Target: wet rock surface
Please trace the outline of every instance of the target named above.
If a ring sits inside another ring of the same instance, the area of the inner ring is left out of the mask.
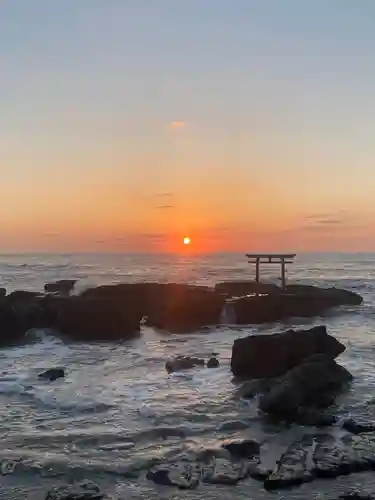
[[[334,401],[335,397],[342,389],[347,384],[353,379],[352,375],[343,367],[339,365],[332,359],[322,354],[317,354],[306,360],[286,373],[283,377],[280,377],[270,389],[270,390],[259,398],[259,407],[263,412],[281,416],[291,417],[308,418],[316,419],[320,415],[302,409],[309,408],[324,408],[330,406]]]
[[[345,351],[345,346],[333,337],[328,334],[325,326],[321,325],[307,330],[290,330],[280,333],[269,335],[255,335],[235,340],[232,348],[231,367],[233,374],[237,377],[251,379],[257,379],[274,378],[283,375],[306,359],[316,354],[324,354],[329,358],[333,359]]]
[[[39,378],[51,381],[55,381],[59,378],[64,378],[65,376],[65,372],[64,368],[52,368],[43,372],[38,375]]]
[[[110,499],[107,495],[100,491],[100,487],[94,483],[90,481],[85,481],[80,483],[66,486],[61,486],[53,489],[48,492],[44,500],[99,500]]]
[[[55,282],[50,283],[46,283],[44,286],[44,291],[47,293],[54,293],[65,294],[69,295],[73,290],[77,280],[71,280],[66,279],[62,280],[59,280]]]
[[[371,494],[371,493],[358,490],[354,490],[352,491],[346,492],[337,497],[337,500],[375,500],[375,495]]]
[[[189,369],[199,366],[205,366],[205,362],[204,359],[192,357],[184,356],[178,356],[178,357],[168,360],[165,365],[166,370],[168,373],[172,373],[178,371]]]
[[[84,291],[81,295],[69,296],[77,280],[61,280],[44,285],[46,295],[20,290],[7,295],[5,289],[1,289],[0,318],[0,331],[5,344],[22,337],[30,328],[55,328],[68,337],[79,340],[116,340],[130,338],[139,331],[141,319],[146,318],[144,324],[174,333],[185,333],[220,324],[222,312],[228,296],[249,293],[254,295],[237,298],[230,303],[233,314],[233,323],[242,324],[270,322],[293,316],[313,316],[321,312],[321,303],[327,308],[342,304],[361,304],[362,298],[356,294],[343,290],[332,289],[324,290],[313,287],[294,286],[293,293],[286,293],[274,285],[248,283],[244,282],[220,283],[215,288],[174,283],[129,283],[100,286]],[[310,295],[306,300],[306,290]]]

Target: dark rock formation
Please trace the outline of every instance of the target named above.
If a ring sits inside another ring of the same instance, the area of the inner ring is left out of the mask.
[[[215,290],[226,295],[228,297],[240,297],[253,294],[271,294],[280,293],[281,290],[276,284],[258,283],[255,281],[229,281],[225,282],[222,282],[215,285]]]
[[[208,361],[206,366],[208,367],[206,368],[215,368],[219,367],[219,361],[216,356],[212,356]]]
[[[198,486],[200,478],[200,469],[197,464],[183,463],[178,464],[172,464],[157,466],[149,470],[146,476],[147,480],[151,480],[158,485],[174,486],[180,489],[190,489],[195,488]]]
[[[242,439],[244,440],[236,439],[227,440],[222,443],[222,448],[226,449],[235,459],[250,459],[254,457],[259,455],[260,451],[260,445],[257,441],[250,439]]]
[[[312,293],[281,293],[243,297],[234,301],[233,306],[236,316],[237,324],[261,324],[267,322],[273,322],[292,317],[307,317],[320,316],[328,310],[341,305],[358,305],[362,302],[362,298],[354,293],[341,290],[331,289],[328,290],[318,289]]]
[[[334,359],[345,350],[345,346],[327,333],[325,326],[318,326],[307,330],[289,330],[283,333],[268,335],[255,335],[235,340],[232,349],[231,368],[234,376],[252,379],[274,378],[282,375],[301,362],[315,354],[324,354],[328,357]]]
[[[193,331],[207,325],[215,325],[219,323],[220,315],[224,302],[223,295],[207,287],[194,286],[190,285],[169,283],[134,283],[99,287],[85,291],[82,295],[82,299],[89,297],[116,303],[138,315],[140,319],[147,316],[147,325],[173,332],[184,332]]]
[[[352,491],[346,492],[340,495],[337,499],[338,500],[375,500],[375,496],[370,493],[358,490],[354,490]]]
[[[65,377],[65,372],[64,368],[59,368],[55,367],[57,368],[52,368],[45,371],[38,375],[39,377],[47,380],[52,381],[56,380],[56,379]]]
[[[325,434],[321,434],[314,436],[309,435],[294,443],[287,449],[279,461],[277,467],[264,483],[265,488],[272,490],[281,489],[311,481],[317,478],[332,478],[353,473],[375,470],[375,433],[369,433],[356,436],[349,435],[339,438]]]
[[[293,417],[298,416],[302,409],[309,408],[324,408],[330,406],[334,401],[336,395],[341,390],[343,386],[352,380],[351,374],[343,367],[339,365],[332,359],[323,354],[319,354],[311,357],[292,369],[274,383],[270,391],[259,397],[259,403],[260,409],[264,412],[280,416]]]
[[[52,283],[48,283],[44,285],[44,291],[47,293],[56,293],[60,294],[69,295],[72,291],[77,281],[78,280],[59,280],[57,281]]]
[[[87,341],[109,341],[125,339],[132,337],[140,333],[140,319],[138,314],[130,308],[126,307],[115,301],[113,302],[109,300],[89,297],[74,296],[67,298],[57,298],[50,302],[49,309],[52,318],[54,310],[55,319],[54,325],[61,333],[74,340]]]
[[[345,430],[354,434],[358,434],[370,432],[375,432],[375,401],[372,399],[356,406],[348,408],[348,415],[341,420],[342,426]]]
[[[191,357],[179,356],[167,361],[165,365],[166,371],[169,373],[171,373],[188,369],[193,368],[197,366],[204,366],[205,362],[203,359]]]
[[[102,500],[109,499],[109,497],[100,491],[100,487],[94,483],[90,481],[86,481],[81,483],[65,486],[61,486],[53,489],[46,494],[45,500]]]

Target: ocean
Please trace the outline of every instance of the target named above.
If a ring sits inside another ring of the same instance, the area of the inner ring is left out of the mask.
[[[344,409],[375,397],[375,254],[298,254],[295,265],[288,266],[288,281],[293,282],[342,287],[360,293],[365,299],[363,306],[343,309],[325,317],[243,328],[222,324],[211,331],[200,331],[185,335],[172,335],[144,327],[139,338],[116,344],[67,344],[47,331],[31,331],[24,345],[0,349],[0,425],[1,452],[0,499],[43,499],[50,487],[82,479],[95,480],[105,491],[124,499],[225,499],[334,498],[343,489],[354,484],[365,485],[375,492],[374,474],[357,474],[331,481],[317,481],[283,493],[269,493],[262,489],[262,484],[250,479],[233,486],[201,486],[195,490],[181,491],[173,488],[157,486],[145,478],[146,471],[155,460],[177,461],[229,437],[252,437],[263,442],[267,460],[272,464],[291,440],[307,431],[295,425],[287,429],[268,424],[258,415],[256,401],[241,401],[229,367],[232,344],[235,338],[259,332],[273,332],[292,327],[306,327],[326,323],[329,332],[346,344],[347,350],[339,359],[355,376],[353,386],[341,401]],[[78,279],[77,291],[99,284],[141,281],[167,281],[212,284],[223,280],[252,279],[254,271],[243,254],[189,255],[39,255],[0,255],[1,284],[9,291],[20,289],[42,291],[44,283],[65,278]],[[167,374],[164,366],[166,359],[181,354],[208,358],[213,351],[219,353],[220,368],[213,370],[199,368],[181,373]],[[38,373],[52,366],[65,366],[66,378],[50,383],[37,378]],[[277,282],[279,269],[264,266],[261,276],[266,281]]]

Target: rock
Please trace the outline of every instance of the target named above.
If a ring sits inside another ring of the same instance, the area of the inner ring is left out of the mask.
[[[221,446],[228,451],[229,451],[232,456],[236,459],[249,459],[259,455],[260,451],[260,445],[257,441],[250,439],[242,439],[244,440],[236,439],[231,440],[227,440],[223,442]]]
[[[209,465],[203,468],[202,475],[202,481],[205,483],[225,485],[236,485],[240,481],[249,476],[249,464],[241,462],[232,462],[223,458],[212,457]]]
[[[371,432],[375,431],[375,422],[364,421],[356,420],[352,418],[348,418],[342,422],[342,427],[349,432],[356,434]]]
[[[375,470],[375,432],[356,436],[347,435],[341,438],[326,434],[311,435],[305,436],[300,440],[288,447],[280,459],[276,468],[264,482],[265,489],[278,490],[311,481],[317,478],[334,478],[348,474]]]
[[[215,357],[211,357],[208,361],[206,366],[208,367],[206,368],[215,368],[219,367],[219,360]]]
[[[375,496],[369,493],[358,490],[354,490],[352,491],[343,493],[338,498],[337,496],[337,500],[375,500]]]
[[[312,446],[314,442],[314,438],[311,436],[305,436],[290,446],[281,457],[275,470],[268,477],[264,482],[265,489],[270,490],[275,490],[284,489],[293,486],[299,485],[313,480],[314,476],[309,464],[312,453]]]
[[[63,486],[55,488],[48,492],[44,500],[103,500],[108,498],[105,494],[101,492],[99,486],[89,481],[73,485]]]
[[[190,489],[195,488],[198,486],[200,478],[200,468],[198,464],[181,463],[179,464],[172,464],[156,466],[148,471],[146,477],[148,479],[159,485],[170,486],[174,486],[180,489]]]
[[[6,295],[6,288],[1,287],[0,290],[0,298],[4,298]]]
[[[55,326],[61,333],[74,340],[85,341],[110,341],[131,338],[140,333],[140,318],[136,312],[120,303],[104,299],[92,298],[85,298],[78,296],[71,296],[71,297],[51,299],[49,307],[50,313],[54,310],[56,319]]]
[[[204,366],[205,363],[203,359],[191,357],[179,356],[175,358],[167,361],[165,365],[166,371],[169,373],[188,369],[193,368],[197,366]]]
[[[258,395],[262,394],[269,391],[274,383],[275,383],[275,379],[255,379],[249,380],[243,382],[237,389],[237,395],[241,398],[248,399],[252,399]]]
[[[291,330],[281,333],[269,335],[253,335],[235,340],[232,348],[231,367],[233,374],[238,377],[253,379],[275,378],[282,375],[314,354],[321,353],[333,359],[345,351],[345,346],[333,337],[327,334],[326,326],[317,326],[307,330]]]
[[[315,408],[303,408],[298,410],[298,413],[293,417],[292,422],[303,426],[326,427],[334,425],[338,420],[337,416],[323,410]]]
[[[375,431],[375,409],[374,400],[370,400],[359,405],[349,408],[349,415],[343,418],[341,422],[343,428],[349,432],[354,434],[358,434]]]
[[[255,281],[228,281],[215,284],[215,290],[226,295],[228,298],[233,297],[238,297],[245,296],[251,294],[261,294],[280,293],[281,289],[275,284],[259,283]]]
[[[6,302],[0,305],[0,345],[3,346],[10,345],[21,341],[28,330],[33,327],[34,323],[33,318],[16,310]]]
[[[41,378],[46,379],[50,381],[54,381],[59,378],[64,378],[65,376],[65,372],[63,368],[51,368],[39,374],[38,377]]]
[[[169,283],[136,283],[134,284],[123,284],[99,287],[85,291],[81,296],[85,298],[90,297],[115,303],[133,314],[137,314],[140,320],[147,316],[147,325],[171,332],[178,333],[190,332],[206,326],[219,324],[221,311],[225,301],[224,296],[208,287],[195,286],[183,284]]]
[[[334,288],[326,289],[308,286],[295,285],[288,287],[286,291],[279,289],[267,292],[265,294],[241,297],[232,301],[233,308],[235,313],[238,324],[259,324],[278,321],[291,317],[307,317],[320,316],[330,309],[344,305],[360,305],[364,299],[361,296],[353,292]]]
[[[56,293],[69,295],[74,288],[75,284],[76,284],[77,280],[59,280],[57,281],[52,283],[48,283],[44,285],[44,291],[47,293]]]
[[[343,387],[346,384],[352,380],[351,374],[343,367],[339,365],[332,359],[322,354],[317,354],[306,360],[289,371],[272,386],[269,392],[264,394],[259,397],[259,407],[264,412],[279,416],[285,416],[291,418],[297,417],[301,413],[301,409],[310,408],[319,408],[328,406],[333,402],[336,395]]]

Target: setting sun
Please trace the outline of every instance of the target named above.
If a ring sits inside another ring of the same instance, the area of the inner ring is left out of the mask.
[[[188,237],[184,237],[183,241],[184,245],[189,245],[191,243],[191,239]]]

